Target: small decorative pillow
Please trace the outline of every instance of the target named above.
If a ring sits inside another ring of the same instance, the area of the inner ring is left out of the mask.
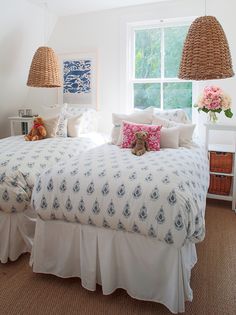
[[[135,133],[139,131],[146,131],[148,134],[147,140],[146,140],[148,145],[148,149],[152,151],[159,151],[160,149],[160,131],[162,127],[160,126],[149,125],[137,124],[131,122],[123,121],[122,124],[122,140],[121,147],[124,148],[131,148],[133,143],[135,139]]]
[[[57,130],[59,121],[59,116],[55,116],[57,117],[43,119],[44,125],[46,129],[47,133],[47,138],[54,138],[56,135]]]
[[[161,125],[166,128],[178,127],[179,129],[179,146],[187,146],[191,143],[194,130],[196,125],[194,124],[188,124],[178,123],[173,121],[169,121],[162,118],[156,117],[154,117],[153,121],[153,125]]]
[[[56,136],[59,137],[67,137],[67,119],[66,112],[67,104],[60,105],[56,104],[54,105],[46,106],[42,106],[41,110],[39,110],[39,113],[41,113],[41,115],[47,119],[51,118],[55,118],[55,116],[58,116],[59,120],[58,123],[58,127],[56,131]]]
[[[161,131],[161,135],[160,146],[162,148],[170,148],[177,149],[179,146],[179,127],[172,127],[168,128],[162,127]]]
[[[194,130],[196,126],[195,124],[178,124],[179,130],[179,146],[187,146],[191,143],[194,131]]]

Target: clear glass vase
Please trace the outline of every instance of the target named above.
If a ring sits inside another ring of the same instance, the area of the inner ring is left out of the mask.
[[[217,118],[216,112],[210,111],[208,113],[208,120],[209,122],[214,124],[217,123],[218,119],[218,116]]]

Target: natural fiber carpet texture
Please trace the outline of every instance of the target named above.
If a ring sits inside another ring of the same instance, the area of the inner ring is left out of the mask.
[[[92,314],[105,315],[129,315],[133,314],[142,315],[159,315],[172,314],[163,306],[156,303],[135,300],[128,296],[125,291],[119,290],[108,296],[103,295],[100,287],[98,286],[96,292],[90,292],[81,287],[80,279],[62,279],[52,276],[38,274],[34,274],[28,264],[29,259],[29,255],[23,255],[19,260],[4,265],[0,263],[0,315],[29,315],[48,314],[52,315],[79,314],[88,315]],[[206,213],[206,224],[207,232],[205,240],[197,246],[198,258],[198,262],[192,271],[191,286],[193,290],[194,298],[192,303],[186,303],[186,310],[185,314],[208,315],[231,315],[236,314],[236,215],[230,208],[229,204],[217,201],[208,201]]]

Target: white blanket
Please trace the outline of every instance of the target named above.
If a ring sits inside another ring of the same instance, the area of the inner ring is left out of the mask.
[[[149,152],[140,157],[132,155],[129,149],[121,149],[117,146],[106,144],[85,153],[64,163],[60,163],[40,176],[34,188],[32,199],[33,205],[41,219],[46,220],[55,219],[64,220],[119,230],[137,233],[158,239],[179,248],[189,241],[195,243],[204,239],[205,231],[204,212],[209,178],[207,154],[203,148],[196,145],[188,149],[182,147],[178,149],[165,149],[158,152]]]
[[[11,137],[0,140],[0,210],[10,213],[15,212],[22,212],[29,206],[32,190],[36,177],[40,175],[41,172],[61,161],[67,160],[76,155],[80,155],[84,151],[96,146],[97,142],[85,137],[83,138],[52,138],[39,141],[29,142],[24,141],[23,136],[19,136],[15,137]]]

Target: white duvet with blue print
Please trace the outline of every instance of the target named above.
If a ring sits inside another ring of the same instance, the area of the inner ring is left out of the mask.
[[[167,149],[156,152],[148,152],[140,157],[132,155],[129,149],[122,149],[113,145],[106,144],[76,157],[49,170],[39,177],[33,191],[32,200],[33,206],[42,220],[62,220],[84,224],[142,234],[146,236],[161,240],[178,248],[189,241],[195,243],[203,240],[205,233],[205,223],[204,218],[206,197],[209,179],[207,154],[203,148],[196,145],[191,148]]]
[[[58,163],[58,162],[70,159],[72,157],[81,153],[88,149],[93,148],[96,144],[92,141],[86,138],[52,138],[39,141],[29,142],[24,140],[23,136],[17,136],[15,137],[11,137],[0,140],[0,211],[11,213],[12,212],[22,212],[29,206],[33,186],[37,177],[42,172]]]

